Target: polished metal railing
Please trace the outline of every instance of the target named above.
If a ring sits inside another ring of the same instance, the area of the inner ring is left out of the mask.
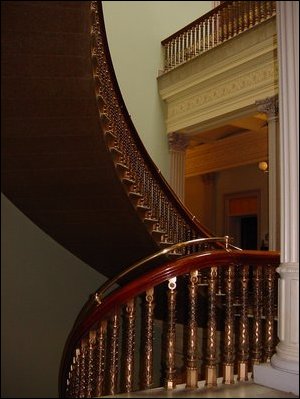
[[[280,262],[279,252],[269,251],[249,251],[225,248],[226,249],[204,251],[181,257],[174,261],[169,261],[144,274],[105,296],[99,304],[95,304],[74,327],[67,343],[62,365],[61,384],[61,397],[96,397],[153,388],[162,385],[168,390],[174,390],[179,383],[191,388],[201,390],[201,386],[216,387],[221,376],[223,384],[232,384],[248,380],[253,370],[253,365],[270,361],[278,342],[277,333],[277,268]]]
[[[164,60],[164,72],[167,72],[205,52],[244,32],[270,18],[276,14],[276,1],[226,1],[180,30],[162,41],[165,55]]]
[[[135,263],[116,276],[104,283],[100,288],[95,294],[95,299],[98,304],[100,304],[106,292],[116,284],[118,284],[121,280],[123,278],[135,270],[141,269],[151,262],[168,254],[173,254],[181,256],[184,254],[178,250],[185,248],[184,255],[209,249],[209,244],[214,243],[223,243],[226,245],[220,245],[220,249],[224,249],[224,246],[228,250],[232,249],[243,250],[229,243],[233,240],[228,236],[221,237],[200,238],[178,243],[157,252]]]

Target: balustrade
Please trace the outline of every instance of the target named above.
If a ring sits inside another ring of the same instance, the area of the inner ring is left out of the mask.
[[[165,52],[164,67],[164,72],[167,72],[187,61],[211,49],[240,34],[270,18],[276,14],[276,1],[226,1],[168,38],[162,41]]]
[[[91,397],[95,394],[100,396],[153,388],[163,384],[167,390],[174,390],[178,383],[185,383],[187,388],[197,389],[200,381],[204,381],[207,388],[216,386],[221,376],[223,384],[231,384],[249,380],[254,365],[269,361],[275,350],[278,339],[276,333],[277,313],[275,286],[278,275],[275,268],[279,265],[279,254],[275,252],[259,251],[215,250],[183,257],[151,271],[136,281],[131,282],[108,295],[87,314],[85,322],[75,328],[75,345],[71,353],[65,374],[65,397]],[[155,306],[164,307],[163,329],[158,329],[157,324],[161,319],[161,315],[155,312]],[[182,356],[184,367],[184,373],[175,351],[178,346],[183,348]],[[178,335],[178,325],[183,325],[184,334]],[[222,289],[220,295],[219,276],[222,275]],[[178,340],[183,340],[180,345],[176,345]],[[161,375],[157,379],[158,369]]]

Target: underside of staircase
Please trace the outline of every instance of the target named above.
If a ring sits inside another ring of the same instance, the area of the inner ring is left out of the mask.
[[[90,2],[55,1],[33,2],[6,1],[1,3],[2,66],[2,120],[1,124],[2,168],[1,173],[3,194],[38,226],[63,246],[92,267],[108,277],[113,276],[128,265],[158,249],[156,239],[149,232],[149,224],[141,223],[141,216],[136,209],[135,198],[129,201],[130,185],[135,182],[127,181],[122,185],[112,155],[109,150],[100,126],[91,61]]]

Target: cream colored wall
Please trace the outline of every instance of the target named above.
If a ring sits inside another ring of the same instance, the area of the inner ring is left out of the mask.
[[[159,97],[156,81],[159,71],[162,67],[162,51],[160,42],[178,30],[210,10],[212,6],[211,1],[125,1],[103,1],[104,16],[109,44],[114,67],[124,100],[137,130],[145,146],[153,160],[168,180],[169,176],[169,158],[168,147],[162,102]]]
[[[68,335],[79,312],[91,293],[95,291],[105,280],[105,278],[67,251],[44,233],[13,205],[5,196],[1,194],[1,315],[1,397],[10,398],[53,398],[58,397],[58,376],[60,363],[63,350]]]

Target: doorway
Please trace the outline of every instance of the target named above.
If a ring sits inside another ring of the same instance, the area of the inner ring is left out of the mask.
[[[260,209],[259,205],[260,194],[258,190],[254,192],[236,193],[235,194],[225,195],[225,228],[226,234],[233,238],[233,244],[243,249],[250,249],[257,250],[259,243],[259,221]]]

